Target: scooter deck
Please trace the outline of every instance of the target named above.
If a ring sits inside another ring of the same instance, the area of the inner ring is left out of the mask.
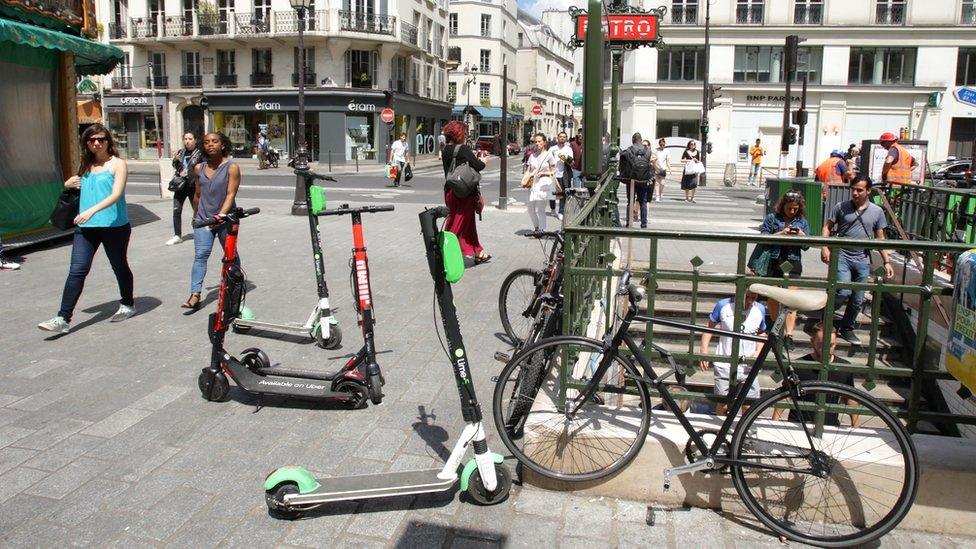
[[[286,324],[267,322],[250,319],[244,319],[238,318],[234,320],[234,326],[240,328],[249,328],[300,335],[308,336],[311,329],[309,326],[303,324],[291,323]]]
[[[256,368],[251,370],[257,374],[269,377],[289,377],[305,379],[311,379],[325,381],[331,381],[338,375],[334,372],[322,372],[313,370],[295,369],[291,369],[276,367],[270,367],[268,368]]]
[[[437,469],[410,471],[331,478],[320,478],[316,479],[320,484],[319,488],[306,494],[290,494],[285,497],[285,503],[292,505],[302,505],[388,497],[447,491],[453,486],[457,478],[442,479],[438,477],[442,470]]]

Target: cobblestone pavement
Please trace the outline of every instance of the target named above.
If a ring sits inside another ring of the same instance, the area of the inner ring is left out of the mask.
[[[432,292],[419,236],[418,205],[403,205],[393,213],[364,216],[378,319],[376,338],[387,383],[385,403],[357,412],[290,401],[254,398],[235,390],[229,403],[208,403],[199,396],[195,378],[210,356],[205,319],[216,295],[217,253],[206,282],[208,309],[186,317],[178,306],[187,296],[193,244],[163,245],[170,234],[169,201],[138,199],[129,206],[136,220],[129,256],[136,279],[138,315],[118,325],[106,322],[117,306],[115,284],[104,254],[97,257],[69,335],[52,336],[33,327],[55,314],[71,251],[66,243],[27,252],[22,271],[0,273],[3,322],[0,357],[0,546],[201,547],[211,546],[406,547],[530,547],[772,546],[780,543],[742,520],[703,510],[650,508],[645,504],[516,487],[507,503],[487,508],[464,503],[457,493],[338,505],[309,520],[282,522],[268,517],[261,487],[265,474],[278,465],[301,464],[322,475],[350,475],[436,466],[462,425],[453,380],[434,331]],[[314,303],[314,285],[304,218],[288,216],[290,202],[285,200],[262,203],[262,214],[246,220],[241,231],[241,255],[252,287],[247,302],[261,318],[301,321]],[[508,271],[543,260],[538,245],[513,234],[528,224],[526,214],[486,211],[481,237],[495,259],[468,272],[455,290],[477,389],[488,411],[493,375],[501,366],[491,356],[506,347],[498,338],[496,299],[499,282]],[[226,345],[232,353],[256,344],[268,352],[273,362],[298,368],[332,363],[358,346],[346,271],[350,247],[349,219],[323,220],[329,283],[345,334],[344,349],[325,352],[307,343],[230,334]],[[972,542],[901,531],[885,539],[881,546],[959,547]],[[489,444],[501,451],[490,424]]]

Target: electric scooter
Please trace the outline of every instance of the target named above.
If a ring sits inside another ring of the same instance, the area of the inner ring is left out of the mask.
[[[235,333],[246,333],[253,328],[264,331],[312,337],[320,348],[335,349],[341,345],[342,333],[330,307],[328,287],[325,278],[325,272],[318,218],[318,214],[326,208],[325,189],[314,184],[315,179],[335,182],[334,178],[307,170],[294,170],[303,180],[306,194],[307,214],[311,238],[312,254],[316,278],[318,302],[304,324],[290,323],[279,323],[257,320],[251,310],[245,306],[238,317],[234,319],[232,326]]]
[[[261,349],[249,348],[244,350],[240,359],[231,356],[223,347],[227,326],[236,318],[244,300],[245,277],[239,266],[235,265],[237,237],[241,215],[236,210],[226,216],[193,222],[195,227],[226,225],[228,229],[217,313],[211,314],[209,331],[212,344],[211,364],[202,370],[198,382],[203,397],[210,401],[223,401],[229,393],[230,378],[244,391],[264,395],[288,396],[311,400],[332,400],[340,402],[350,409],[365,408],[368,399],[378,405],[382,400],[382,374],[375,358],[373,331],[373,313],[367,257],[361,222],[361,214],[393,210],[393,206],[367,206],[353,209],[346,207],[335,210],[322,210],[317,213],[324,216],[353,214],[355,275],[360,284],[354,285],[364,340],[364,346],[335,373],[272,367],[268,357]]]
[[[482,420],[482,413],[472,381],[469,364],[453,300],[452,284],[460,280],[464,270],[464,260],[456,235],[438,230],[437,219],[449,215],[446,207],[426,210],[419,215],[429,268],[433,281],[461,405],[465,426],[443,468],[345,477],[316,478],[305,468],[292,466],[280,467],[269,474],[264,483],[269,514],[275,518],[296,519],[305,512],[333,502],[370,499],[449,491],[460,478],[461,490],[466,491],[476,503],[487,505],[503,502],[510,492],[512,479],[501,455],[489,452]],[[468,461],[459,476],[458,469],[470,445],[474,449],[474,458]]]

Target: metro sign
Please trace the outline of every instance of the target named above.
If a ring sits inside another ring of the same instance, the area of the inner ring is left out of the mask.
[[[646,13],[610,13],[603,15],[602,22],[603,32],[607,45],[631,49],[641,46],[655,46],[660,39],[659,30],[660,14],[653,11]],[[572,10],[572,15],[575,20],[575,35],[572,40],[574,46],[579,47],[583,45],[588,27],[588,17],[586,12],[582,10]]]

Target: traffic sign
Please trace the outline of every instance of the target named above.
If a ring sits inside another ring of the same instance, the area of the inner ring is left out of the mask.
[[[392,124],[394,121],[395,114],[392,108],[387,107],[382,110],[380,117],[382,121],[388,124]]]
[[[959,87],[953,92],[958,101],[964,103],[971,105],[976,105],[976,89],[969,87]]]
[[[532,108],[531,113],[532,115],[536,116],[540,116],[544,113],[542,106],[539,104],[535,104]]]

